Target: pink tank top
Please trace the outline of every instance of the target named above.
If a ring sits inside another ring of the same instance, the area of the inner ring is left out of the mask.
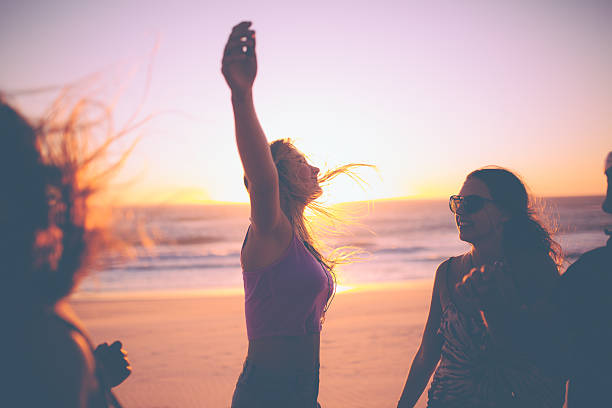
[[[275,263],[269,266],[252,271],[243,271],[243,276],[245,296],[245,312],[248,340],[271,336],[296,336],[320,332],[322,325],[322,319],[327,301],[333,290],[333,281],[328,271],[309,251],[295,234],[287,249]]]

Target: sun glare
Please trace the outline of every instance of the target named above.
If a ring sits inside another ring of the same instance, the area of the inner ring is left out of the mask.
[[[336,293],[340,293],[349,291],[353,289],[353,287],[351,286],[341,285],[337,285],[336,288]]]

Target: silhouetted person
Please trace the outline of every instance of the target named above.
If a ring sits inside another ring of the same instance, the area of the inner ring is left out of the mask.
[[[558,300],[561,307],[561,313],[569,331],[570,347],[567,357],[569,361],[569,380],[567,398],[568,408],[612,406],[612,237],[607,240],[607,245],[585,253],[562,275]],[[612,214],[612,152],[609,152],[604,168],[608,183],[607,194],[602,206],[605,213]],[[606,235],[612,235],[612,230],[606,230]]]
[[[95,352],[85,330],[68,304],[67,297],[84,273],[94,245],[99,241],[96,232],[88,227],[87,222],[91,214],[86,200],[97,187],[86,182],[82,171],[97,158],[96,154],[82,158],[78,147],[87,130],[86,120],[80,116],[83,105],[78,105],[65,123],[47,122],[33,125],[0,98],[0,306],[2,330],[2,346],[0,407],[59,407],[64,408],[119,407],[109,388],[123,381],[131,371],[120,343],[100,345]]]
[[[251,209],[250,223],[241,252],[245,297],[245,315],[249,342],[248,354],[236,386],[232,401],[232,408],[290,408],[313,408],[318,407],[320,334],[324,315],[335,289],[333,265],[341,259],[324,257],[303,213],[307,207],[316,210],[320,208],[314,201],[322,194],[321,183],[358,165],[346,165],[319,176],[319,169],[309,164],[304,155],[287,139],[268,142],[256,115],[253,99],[252,88],[257,72],[254,31],[250,29],[251,22],[242,22],[233,28],[224,51],[222,72],[230,88],[235,121],[236,141],[245,174],[245,183],[250,197]]]
[[[510,171],[496,167],[476,170],[468,175],[459,193],[450,197],[449,206],[454,215],[460,239],[471,244],[470,252],[446,260],[437,268],[429,313],[419,349],[413,361],[397,408],[413,407],[426,387],[429,378],[434,374],[428,396],[428,408],[562,407],[564,393],[562,377],[548,371],[533,357],[541,348],[543,342],[541,330],[534,330],[551,315],[553,293],[558,283],[559,248],[537,218],[529,196],[522,181]]]

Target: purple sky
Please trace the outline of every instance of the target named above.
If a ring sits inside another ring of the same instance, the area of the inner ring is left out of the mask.
[[[255,92],[259,116],[270,140],[289,136],[317,165],[367,162],[379,166],[378,175],[365,175],[371,185],[366,192],[340,182],[328,199],[337,200],[408,196],[445,196],[457,192],[466,173],[485,164],[505,165],[521,174],[536,194],[549,195],[604,194],[603,159],[612,146],[612,5],[603,1],[496,1],[371,2],[361,1],[261,2],[195,1],[80,2],[64,0],[46,3],[23,1],[0,5],[0,90],[7,92],[67,84],[96,72],[101,76],[81,89],[86,93],[102,87],[109,96],[125,86],[114,114],[119,125],[141,105],[142,115],[164,111],[140,130],[144,136],[125,169],[124,177],[133,180],[131,200],[142,201],[203,200],[247,200],[241,181],[242,171],[235,148],[229,94],[219,70],[221,50],[232,26],[242,20],[253,20],[258,39],[259,71]],[[14,99],[26,112],[37,112],[37,105],[56,94]],[[141,104],[149,65],[153,68],[146,96]]]

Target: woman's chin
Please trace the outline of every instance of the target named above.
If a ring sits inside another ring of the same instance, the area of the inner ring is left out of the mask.
[[[473,244],[475,240],[475,237],[468,231],[464,231],[460,230],[459,233],[459,239],[462,241],[467,242],[471,244]]]

